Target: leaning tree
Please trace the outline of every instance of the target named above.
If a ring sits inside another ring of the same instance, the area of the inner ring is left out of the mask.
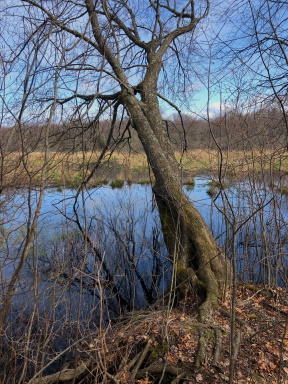
[[[229,264],[201,216],[182,190],[181,179],[181,169],[174,156],[158,102],[161,98],[171,105],[175,105],[158,92],[159,81],[165,72],[170,79],[172,87],[175,68],[171,67],[171,58],[175,56],[177,64],[181,66],[181,55],[191,44],[197,25],[205,20],[209,12],[210,1],[179,0],[146,0],[142,1],[130,0],[21,0],[22,7],[20,12],[29,27],[25,32],[25,41],[22,50],[29,40],[37,41],[37,37],[45,35],[50,41],[50,46],[45,48],[46,52],[43,70],[57,72],[59,79],[57,98],[58,105],[69,114],[74,121],[84,116],[93,115],[95,121],[105,114],[109,108],[113,111],[112,120],[116,119],[118,114],[126,113],[129,119],[128,126],[136,131],[142,144],[155,178],[153,189],[159,210],[164,237],[175,272],[175,284],[179,287],[188,281],[200,287],[205,298],[201,312],[204,317],[217,301],[219,293],[227,280]],[[49,108],[49,101],[54,100],[48,92],[42,92],[41,99],[45,108]],[[59,56],[62,56],[61,65],[54,63],[59,63]]]

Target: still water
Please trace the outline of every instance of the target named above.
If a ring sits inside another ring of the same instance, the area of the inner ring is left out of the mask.
[[[172,268],[161,233],[160,222],[150,186],[135,184],[118,189],[104,186],[86,191],[75,200],[75,190],[60,190],[52,189],[46,191],[35,236],[20,280],[15,291],[14,306],[21,315],[31,313],[35,306],[44,319],[53,315],[60,323],[82,319],[84,323],[94,321],[100,317],[107,319],[117,317],[121,311],[145,306],[164,293],[170,282]],[[197,177],[193,189],[184,188],[189,197],[201,213],[213,234],[230,258],[235,256],[239,280],[260,284],[287,285],[287,223],[288,219],[287,198],[260,183],[256,184],[248,181],[231,184],[221,192],[211,197],[207,193],[208,178]],[[36,205],[39,194],[36,190],[28,196],[27,190],[2,196],[1,223],[2,236],[0,254],[1,261],[0,294],[3,295],[21,253],[27,230],[27,221]]]

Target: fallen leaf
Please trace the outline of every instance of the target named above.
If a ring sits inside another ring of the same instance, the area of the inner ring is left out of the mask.
[[[229,381],[229,377],[223,374],[219,373],[219,376],[223,379],[221,380],[228,381]]]

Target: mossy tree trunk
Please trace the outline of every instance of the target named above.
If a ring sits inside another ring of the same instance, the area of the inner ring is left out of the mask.
[[[159,210],[164,237],[170,257],[174,264],[176,275],[176,284],[180,291],[190,282],[182,280],[193,280],[192,285],[196,282],[204,293],[205,299],[201,307],[201,316],[205,317],[213,306],[216,305],[220,291],[224,289],[229,273],[229,263],[208,228],[202,217],[183,191],[181,180],[181,170],[175,158],[166,134],[159,107],[154,83],[149,81],[148,75],[141,85],[140,95],[142,100],[138,100],[134,95],[126,93],[123,98],[123,102],[128,111],[133,124],[143,145],[147,158],[155,177],[155,184],[153,188]]]

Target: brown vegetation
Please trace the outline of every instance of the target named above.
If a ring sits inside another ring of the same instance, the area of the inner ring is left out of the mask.
[[[285,178],[288,167],[288,159],[285,151],[267,149],[261,151],[256,149],[249,151],[234,150],[234,151],[222,151],[222,168],[223,176],[231,179],[242,179],[252,172],[256,175],[273,173]],[[147,183],[154,179],[150,173],[146,157],[143,153],[129,153],[122,151],[109,154],[88,184],[87,187],[96,187],[118,178],[135,183]],[[50,152],[46,182],[47,186],[78,187],[85,178],[101,153],[89,151],[72,153],[66,152]],[[14,151],[5,158],[2,173],[2,185],[4,189],[14,186],[19,188],[27,186],[29,182],[36,186],[40,184],[41,172],[44,165],[44,155],[40,152],[33,152],[25,156],[25,169],[23,163],[23,154]],[[198,175],[209,175],[218,178],[220,156],[218,151],[214,150],[189,150],[182,154],[175,151],[175,156],[182,170],[182,184],[187,184],[192,177]]]
[[[77,347],[79,355],[77,364],[67,365],[60,371],[42,378],[37,374],[29,383],[37,384],[69,383],[123,383],[151,384],[160,382],[167,383],[202,383],[221,384],[229,381],[230,351],[230,342],[235,344],[235,359],[237,358],[233,382],[240,384],[275,384],[286,383],[288,376],[287,292],[280,288],[270,289],[262,287],[242,285],[238,287],[236,307],[236,328],[235,335],[231,335],[230,324],[230,299],[220,301],[219,308],[214,314],[213,319],[208,319],[204,322],[199,322],[197,300],[194,295],[184,298],[177,309],[170,310],[166,308],[137,311],[119,319],[116,325],[111,326],[104,332],[100,331],[90,336],[88,340],[79,341]],[[204,354],[204,364],[198,365],[199,354]]]

